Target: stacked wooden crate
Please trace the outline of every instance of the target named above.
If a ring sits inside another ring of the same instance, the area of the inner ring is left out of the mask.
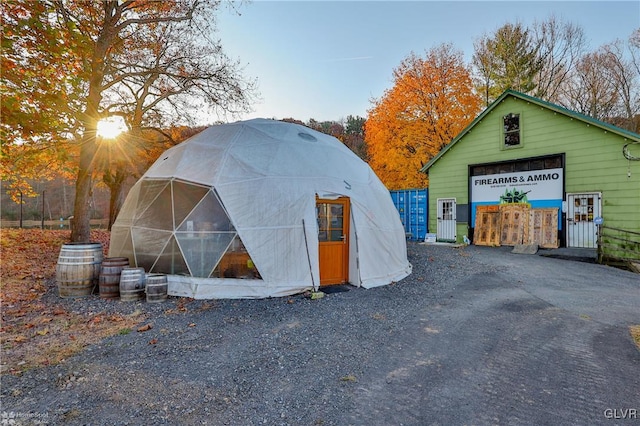
[[[506,245],[511,246],[523,244],[535,244],[543,248],[558,248],[558,208],[531,208],[529,204],[515,204],[509,204],[478,206],[476,210],[476,215],[474,235],[474,245],[495,246]]]

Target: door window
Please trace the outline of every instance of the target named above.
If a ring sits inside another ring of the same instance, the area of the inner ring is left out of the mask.
[[[445,220],[453,220],[453,202],[451,201],[444,201],[442,205],[442,210],[443,208],[442,215],[442,219]]]
[[[335,241],[342,241],[344,234],[343,226],[344,208],[342,204],[318,203],[317,206],[318,230],[318,238],[320,242]]]

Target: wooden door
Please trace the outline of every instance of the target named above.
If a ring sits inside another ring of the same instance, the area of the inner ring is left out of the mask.
[[[524,244],[528,241],[529,219],[529,209],[527,206],[519,204],[502,204],[500,207],[500,212],[501,216],[500,220],[501,228],[501,235],[500,240],[502,245],[512,246],[520,244]]]
[[[476,214],[474,234],[474,245],[495,246],[500,246],[500,218],[499,205],[488,205],[478,206],[476,209]]]
[[[535,208],[530,210],[529,223],[529,244],[536,244],[540,247],[545,248],[558,248],[558,208]]]
[[[318,228],[319,252],[320,286],[336,285],[348,282],[349,268],[349,235],[350,209],[349,198],[343,197],[334,200],[316,199],[316,205]]]

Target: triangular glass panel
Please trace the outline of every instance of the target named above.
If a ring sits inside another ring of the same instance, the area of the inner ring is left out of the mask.
[[[217,278],[257,279],[262,279],[260,274],[247,251],[239,236],[236,236],[214,270],[212,277]]]
[[[185,260],[193,277],[209,277],[220,258],[227,248],[235,236],[235,232],[216,232],[178,233],[177,231],[176,236]]]
[[[123,203],[115,221],[114,225],[123,226],[131,226],[133,222],[136,211],[138,199],[140,194],[141,182],[140,180],[130,189]]]
[[[145,179],[141,181],[136,208],[135,219],[145,212],[147,208],[151,205],[153,201],[160,193],[164,189],[169,185],[170,181],[168,180]]]
[[[173,275],[185,275],[189,277],[190,273],[186,263],[183,257],[179,246],[174,237],[172,237],[166,247],[153,266],[150,272],[157,273],[161,273]]]
[[[130,228],[126,227],[113,226],[111,232],[111,238],[109,248],[109,257],[127,257],[131,263],[135,259],[131,235]]]
[[[175,226],[178,229],[186,217],[196,206],[206,194],[209,188],[203,186],[192,184],[177,180],[174,180],[172,184],[173,186],[173,202]]]
[[[173,216],[171,198],[171,187],[167,184],[158,195],[154,199],[149,201],[150,205],[140,214],[136,218],[134,222],[134,226],[173,231]]]
[[[132,227],[132,236],[136,259],[136,263],[138,267],[143,267],[148,272],[150,271],[156,260],[163,251],[172,233],[168,231],[162,231]]]
[[[215,195],[210,191],[187,217],[177,230],[183,232],[232,232],[236,230],[233,226],[224,209]]]

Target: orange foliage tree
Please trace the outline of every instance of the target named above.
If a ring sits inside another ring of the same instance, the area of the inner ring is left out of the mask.
[[[50,180],[60,176],[71,178],[76,171],[73,164],[79,150],[70,143],[69,136],[77,130],[78,123],[74,119],[74,109],[79,104],[77,93],[82,90],[82,82],[85,77],[77,52],[83,51],[83,40],[77,37],[74,31],[54,32],[48,24],[55,21],[52,17],[54,5],[44,2],[13,1],[0,3],[0,16],[3,22],[0,66],[2,73],[0,80],[0,90],[2,94],[0,129],[0,177],[5,189],[17,203],[20,198],[19,193],[30,198],[37,195],[29,183],[31,179]]]
[[[190,123],[187,119],[211,111],[223,114],[246,111],[254,83],[244,81],[239,64],[226,57],[218,40],[213,38],[218,10],[222,3],[217,0],[129,1],[105,0],[101,2],[58,0],[14,0],[0,3],[1,16],[9,31],[2,41],[2,113],[8,124],[1,126],[3,140],[2,177],[32,171],[31,162],[21,169],[6,167],[16,159],[20,147],[30,143],[33,160],[40,160],[38,153],[58,151],[67,156],[69,149],[61,144],[61,138],[75,145],[75,157],[68,156],[76,175],[74,214],[71,236],[72,241],[88,241],[91,191],[103,172],[102,167],[109,159],[101,158],[103,143],[97,135],[97,125],[100,119],[115,115],[123,116],[131,129],[139,129],[133,136],[139,139],[145,128],[167,128],[175,124]],[[106,179],[117,184],[123,173]]]
[[[470,72],[463,60],[462,53],[453,49],[450,44],[443,44],[426,52],[424,59],[411,52],[394,71],[394,86],[386,91],[380,99],[373,100],[373,107],[369,110],[365,128],[365,140],[367,144],[369,163],[378,176],[389,189],[420,188],[428,185],[426,174],[420,172],[420,168],[443,148],[465,127],[476,117],[481,107],[481,99],[474,90]]]

